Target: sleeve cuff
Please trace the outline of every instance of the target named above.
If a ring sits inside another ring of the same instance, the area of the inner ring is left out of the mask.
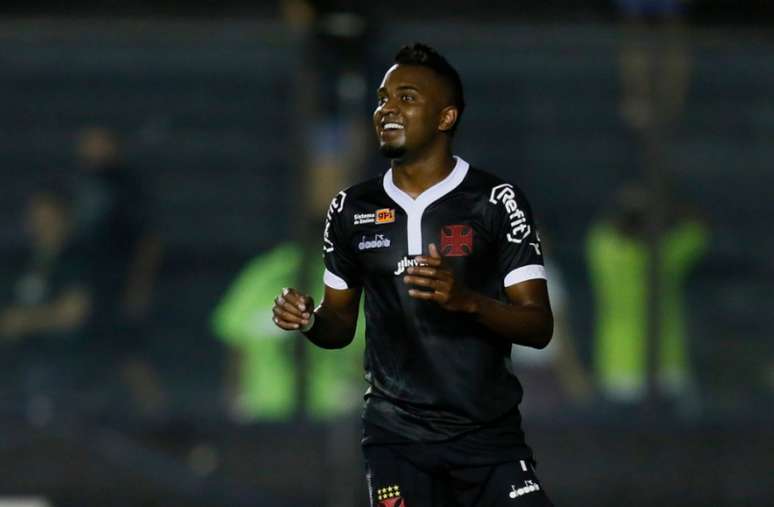
[[[504,286],[506,287],[520,283],[532,279],[547,279],[546,272],[544,266],[537,264],[532,264],[517,268],[508,273],[504,279]]]
[[[323,277],[324,284],[329,287],[335,289],[340,290],[344,290],[350,288],[345,280],[331,272],[327,269],[325,269]]]

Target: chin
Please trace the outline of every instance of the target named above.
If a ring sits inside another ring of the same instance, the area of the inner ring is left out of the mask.
[[[379,151],[385,158],[392,159],[397,159],[401,158],[405,155],[406,151],[405,147],[401,146],[395,146],[387,144],[384,144],[379,146]]]

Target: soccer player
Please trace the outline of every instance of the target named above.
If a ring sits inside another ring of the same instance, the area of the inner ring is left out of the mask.
[[[533,454],[525,442],[518,407],[523,391],[511,368],[510,351],[513,344],[543,349],[552,336],[553,320],[548,298],[540,242],[528,203],[519,188],[452,155],[451,143],[465,106],[461,81],[455,69],[436,51],[422,43],[401,48],[378,89],[373,121],[381,153],[391,161],[387,173],[343,190],[333,199],[327,214],[323,240],[325,295],[316,309],[311,296],[287,287],[275,300],[272,319],[281,329],[302,331],[313,344],[330,349],[345,347],[354,335],[360,296],[365,291],[366,335],[365,372],[369,386],[365,395],[363,446],[372,507],[485,506],[552,506],[535,475]]]

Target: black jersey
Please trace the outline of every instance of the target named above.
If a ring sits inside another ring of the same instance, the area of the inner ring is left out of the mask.
[[[456,157],[455,167],[443,181],[439,182],[414,199],[394,185],[391,172],[341,191],[331,202],[324,230],[325,284],[335,289],[362,287],[365,293],[366,333],[365,373],[368,384],[364,414],[366,434],[375,426],[409,441],[425,442],[440,441],[482,428],[502,430],[523,440],[518,412],[523,390],[510,368],[510,343],[467,314],[446,311],[434,302],[412,299],[403,278],[406,267],[416,265],[415,255],[428,255],[428,245],[433,242],[459,278],[471,289],[506,302],[505,287],[535,278],[545,278],[541,248],[529,205],[518,187],[488,173],[470,167],[466,161]]]

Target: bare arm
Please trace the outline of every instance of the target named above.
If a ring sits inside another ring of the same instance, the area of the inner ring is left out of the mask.
[[[530,280],[507,287],[506,292],[509,302],[502,302],[471,290],[463,286],[456,280],[453,271],[445,265],[434,244],[429,247],[430,256],[416,257],[422,265],[408,268],[403,282],[432,290],[409,289],[409,294],[412,298],[434,301],[447,310],[475,314],[484,325],[513,343],[543,349],[550,341],[553,331],[553,320],[545,280]]]
[[[150,304],[157,274],[160,266],[163,253],[163,246],[158,236],[153,233],[148,233],[139,240],[130,268],[123,297],[125,311],[132,317],[138,318],[145,314]]]
[[[473,292],[468,296],[471,300],[471,313],[476,314],[481,322],[489,328],[508,339],[513,343],[541,349],[548,345],[553,333],[553,318],[548,299],[546,281],[541,279],[535,279],[510,286],[505,289],[509,302],[505,303]]]
[[[280,296],[276,297],[273,311],[275,324],[279,327],[286,330],[300,330],[312,323],[312,328],[304,332],[305,336],[317,346],[328,349],[336,349],[345,347],[353,340],[356,328],[359,304],[361,293],[360,289],[353,289],[337,290],[326,286],[323,301],[318,307],[312,310],[314,305],[312,298],[291,288],[284,288]]]
[[[79,288],[71,288],[63,293],[50,303],[28,307],[22,306],[14,306],[0,313],[0,335],[9,338],[22,338],[28,335],[40,332],[70,331],[80,326],[87,319],[91,306],[91,299],[87,290]]]

